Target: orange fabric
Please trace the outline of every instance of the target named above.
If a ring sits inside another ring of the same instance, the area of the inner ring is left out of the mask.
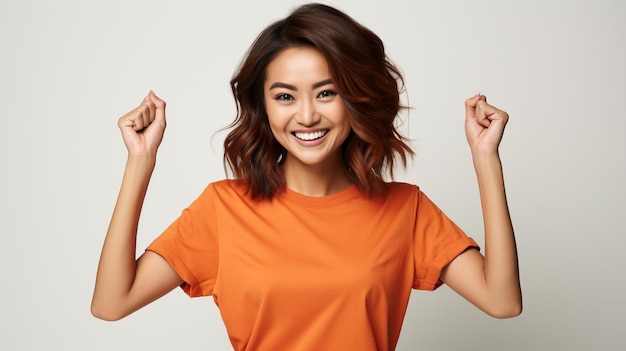
[[[387,197],[375,200],[366,198],[353,186],[337,194],[319,198],[309,197],[288,190],[271,201],[253,202],[235,180],[226,180],[210,184],[167,230],[147,248],[165,257],[185,282],[182,287],[191,297],[212,295],[219,308],[234,350],[393,350],[396,345],[412,288],[432,290],[440,285],[439,277],[441,269],[467,248],[477,246],[414,185],[391,182]]]

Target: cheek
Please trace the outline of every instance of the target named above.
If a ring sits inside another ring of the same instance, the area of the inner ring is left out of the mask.
[[[348,113],[345,107],[342,103],[336,105],[333,110],[333,114],[335,117],[335,124],[349,130],[351,130],[351,126],[350,119],[348,115]]]
[[[273,133],[278,129],[280,129],[281,122],[281,119],[279,115],[276,110],[275,110],[270,107],[271,108],[266,108],[268,123]]]
[[[273,128],[280,129],[284,128],[289,121],[292,113],[290,109],[280,105],[273,101],[266,103],[265,109],[269,123]]]
[[[270,108],[266,109],[268,126],[269,126],[269,129],[275,140],[282,144],[281,140],[284,138],[284,131],[286,126],[285,119],[280,116],[275,109]]]
[[[342,116],[342,125],[343,129],[344,129],[342,138],[344,143],[346,140],[349,136],[352,131],[352,128],[349,115],[348,116],[347,110],[346,112],[344,108],[344,113]]]

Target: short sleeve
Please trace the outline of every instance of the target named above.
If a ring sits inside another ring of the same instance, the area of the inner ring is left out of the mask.
[[[417,205],[414,234],[414,256],[415,272],[413,288],[421,290],[434,290],[444,283],[439,279],[442,269],[446,266],[460,254],[470,247],[478,248],[476,242],[470,238],[456,225],[423,193],[418,188],[417,193]]]
[[[187,208],[181,214],[167,229],[148,246],[146,250],[152,251],[163,257],[173,268],[184,282],[181,287],[190,297],[207,296],[212,295],[218,271],[218,241],[217,234],[216,213],[212,195],[213,190],[210,184],[197,199]]]

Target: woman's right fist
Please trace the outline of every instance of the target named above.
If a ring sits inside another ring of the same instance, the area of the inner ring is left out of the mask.
[[[121,131],[123,139],[130,157],[156,157],[157,150],[162,140],[166,125],[165,112],[166,103],[158,97],[151,90],[139,106],[127,113],[118,120],[118,125]]]

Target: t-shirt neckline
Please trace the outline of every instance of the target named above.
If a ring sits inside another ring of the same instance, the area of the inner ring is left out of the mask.
[[[278,197],[303,207],[318,208],[327,208],[342,205],[353,201],[363,196],[358,187],[354,184],[341,191],[330,195],[328,195],[317,197],[305,195],[297,192],[288,188]]]

